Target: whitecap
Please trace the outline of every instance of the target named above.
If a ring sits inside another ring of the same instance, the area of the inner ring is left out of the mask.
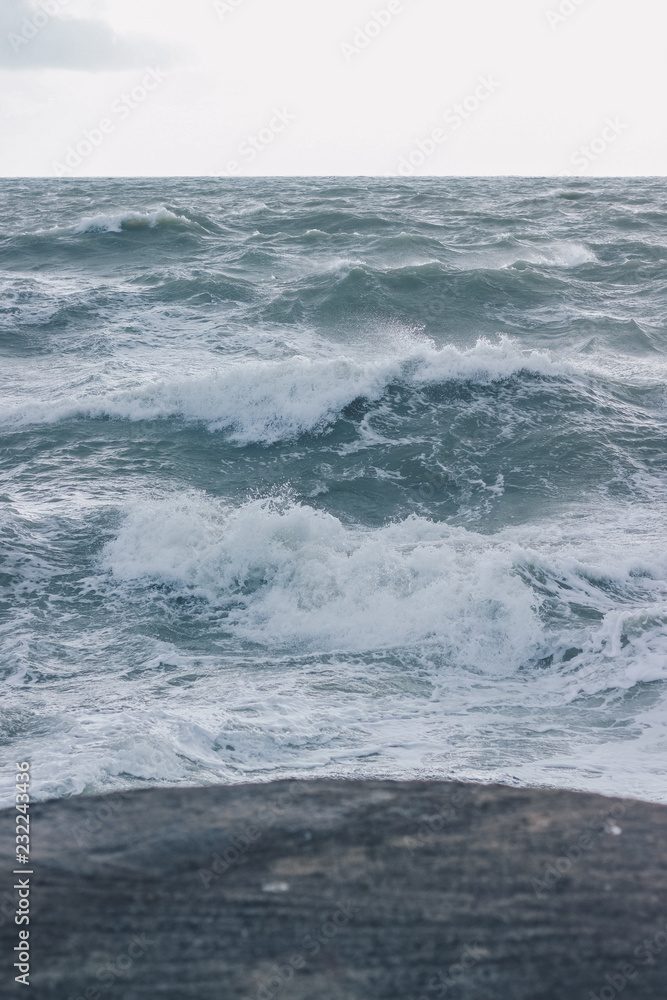
[[[21,425],[70,419],[78,415],[114,417],[133,421],[175,418],[204,423],[212,430],[226,430],[230,439],[240,444],[255,442],[271,444],[307,433],[319,433],[337,419],[348,405],[360,397],[376,402],[395,380],[416,387],[447,381],[496,382],[526,371],[553,376],[565,370],[544,352],[521,350],[510,338],[502,337],[497,344],[481,338],[473,347],[461,349],[449,344],[439,349],[427,344],[411,346],[374,361],[350,356],[309,358],[301,355],[273,361],[240,359],[213,372],[180,379],[155,379],[131,389],[109,395],[82,396],[78,399],[54,402],[31,401],[0,411],[2,422]]]
[[[159,226],[190,221],[184,217],[176,214],[164,207],[151,211],[123,211],[116,213],[102,213],[95,216],[86,217],[73,227],[71,231],[77,234],[82,234],[98,232],[117,233],[125,230],[155,228]]]

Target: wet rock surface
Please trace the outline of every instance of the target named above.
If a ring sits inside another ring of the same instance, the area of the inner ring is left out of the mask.
[[[157,997],[178,1000],[440,1000],[592,1000],[620,996],[665,1000],[667,989],[667,806],[562,791],[432,782],[312,781],[200,788],[150,789],[103,797],[75,797],[31,806],[31,996],[42,1000],[144,1000]],[[15,812],[0,812],[0,855],[5,876],[0,933],[3,996],[18,995],[24,987],[14,982],[12,949],[18,941],[13,885]]]

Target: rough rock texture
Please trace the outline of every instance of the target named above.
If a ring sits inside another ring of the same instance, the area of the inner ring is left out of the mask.
[[[175,1000],[375,1000],[440,1000],[565,1000],[667,998],[667,807],[569,792],[443,783],[314,781],[189,789],[153,789],[106,797],[79,797],[32,806],[31,993],[36,1000],[169,998]],[[0,995],[21,995],[11,967],[18,929],[13,922],[14,893],[2,894]],[[5,890],[12,887],[14,811],[0,812],[0,855]]]

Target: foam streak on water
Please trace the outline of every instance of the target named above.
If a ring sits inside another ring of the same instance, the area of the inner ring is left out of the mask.
[[[37,795],[61,795],[145,784],[231,782],[289,776],[433,776],[574,787],[666,801],[667,741],[667,205],[659,181],[437,180],[180,180],[170,181],[4,181],[0,190],[0,546],[0,744],[3,761],[31,759]],[[10,802],[12,770],[4,767],[0,803]]]

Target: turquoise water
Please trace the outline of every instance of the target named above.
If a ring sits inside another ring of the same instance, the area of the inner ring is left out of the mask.
[[[1,458],[0,673],[2,758],[32,760],[34,789],[41,797],[154,783],[231,782],[289,776],[432,776],[567,786],[667,800],[667,404],[667,197],[659,180],[391,179],[2,181],[0,238]],[[12,773],[5,771],[2,802],[10,802]]]

